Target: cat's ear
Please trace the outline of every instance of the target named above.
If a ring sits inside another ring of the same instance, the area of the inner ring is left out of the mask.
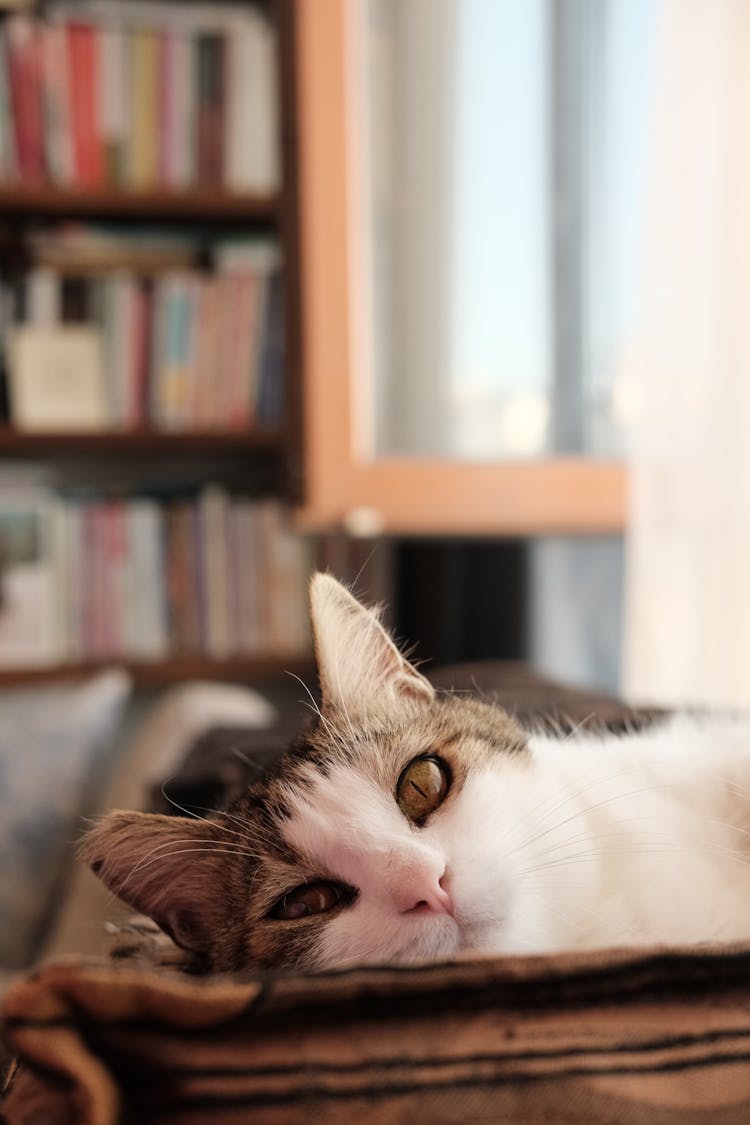
[[[408,701],[414,703],[430,703],[434,698],[434,688],[401,654],[381,624],[375,611],[366,608],[351,595],[345,587],[330,575],[319,573],[312,577],[310,590],[312,623],[318,669],[324,705],[338,707],[351,716],[369,713]]]
[[[82,856],[111,891],[139,912],[149,916],[182,948],[204,958],[214,946],[216,933],[225,932],[234,908],[231,898],[231,850],[221,839],[221,827],[205,820],[115,810],[106,815],[83,839],[80,850]]]

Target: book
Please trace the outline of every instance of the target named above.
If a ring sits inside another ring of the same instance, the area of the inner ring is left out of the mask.
[[[172,653],[220,658],[242,654],[292,656],[310,651],[305,594],[311,561],[308,544],[293,532],[280,502],[231,495],[220,485],[209,485],[197,499],[158,499],[145,495],[97,495],[92,489],[58,496],[47,486],[5,474],[0,481],[0,666],[42,665],[53,662],[123,659],[157,661]]]
[[[204,619],[206,652],[215,657],[225,658],[233,654],[236,648],[234,621],[231,614],[231,579],[229,555],[229,500],[225,491],[218,486],[209,486],[201,492],[198,502],[200,524],[202,581],[204,593]]]
[[[223,38],[219,35],[204,33],[197,37],[197,85],[196,122],[197,182],[206,185],[220,185],[223,177],[224,147],[223,124],[225,89],[225,55]]]
[[[18,176],[18,165],[13,110],[9,56],[9,46],[7,38],[7,27],[0,24],[0,176],[7,182],[12,181]]]
[[[267,557],[262,536],[262,528],[257,502],[240,498],[233,507],[233,577],[237,615],[238,644],[241,651],[247,654],[261,653],[264,649],[266,633],[266,617],[265,606],[268,596],[268,575],[266,567]]]
[[[261,193],[272,192],[278,188],[281,178],[280,164],[279,103],[278,47],[273,26],[255,10],[250,23],[247,96],[241,103],[247,120],[246,165],[237,184]]]
[[[25,306],[27,323],[41,329],[50,329],[61,322],[61,288],[59,275],[49,267],[39,266],[29,270],[25,278],[26,292]]]
[[[40,486],[3,482],[0,486],[0,666],[31,667],[54,663],[60,658],[58,622],[56,611],[55,565],[53,559],[54,527],[54,498],[48,490]]]
[[[5,332],[5,349],[13,383],[13,359],[38,373],[22,377],[32,388],[38,385],[42,363],[32,357],[46,345],[50,379],[63,366],[74,377],[72,353],[80,368],[64,406],[70,429],[82,398],[92,404],[94,392],[103,405],[89,409],[87,427],[119,429],[149,425],[166,431],[207,430],[247,430],[257,423],[271,429],[281,421],[284,369],[282,286],[277,250],[265,240],[224,241],[214,249],[215,271],[209,274],[193,267],[199,255],[196,241],[153,231],[143,240],[137,231],[133,247],[121,234],[75,224],[56,233],[40,232],[31,238],[32,268],[25,274],[12,274],[6,283],[5,300],[14,328],[46,330],[54,346],[28,342],[28,333]],[[17,387],[10,400],[13,421],[23,413],[23,391]],[[48,414],[56,413],[63,425],[60,403],[52,400]],[[56,333],[62,326],[79,326],[81,333]],[[59,337],[60,353],[53,355]]]
[[[10,395],[13,422],[18,429],[27,431],[102,430],[107,429],[108,419],[103,374],[101,334],[89,326],[59,325],[50,328],[16,327],[10,331],[7,351]]]
[[[276,270],[268,277],[263,312],[264,319],[259,331],[258,385],[255,400],[257,404],[256,420],[261,426],[273,428],[281,424],[283,413],[285,366],[283,294],[283,279],[280,271]]]
[[[196,133],[197,105],[197,59],[192,38],[179,29],[171,29],[168,33],[171,62],[170,75],[172,87],[170,102],[171,118],[168,122],[165,147],[166,157],[166,187],[184,189],[196,181],[197,175]]]
[[[68,69],[70,85],[70,110],[72,137],[73,159],[77,183],[87,187],[98,187],[104,180],[104,157],[99,120],[99,74],[100,64],[98,35],[93,28],[84,24],[73,23],[67,27],[68,53]]]
[[[42,47],[42,92],[46,163],[46,173],[51,182],[62,187],[70,187],[77,179],[73,144],[72,99],[72,81],[70,73],[70,57],[66,29],[58,25],[42,23],[40,27]]]
[[[155,660],[161,659],[169,652],[168,633],[168,617],[165,576],[163,515],[157,503],[149,498],[140,498],[129,501],[127,513],[127,531],[130,548],[128,573],[127,624],[127,653],[136,659]]]
[[[157,130],[158,88],[158,38],[156,32],[146,29],[138,29],[131,37],[132,104],[129,142],[128,181],[132,187],[144,189],[158,181]]]
[[[188,654],[200,651],[201,635],[197,597],[195,546],[192,523],[192,505],[186,501],[171,503],[167,508],[165,518],[165,547],[166,589],[168,612],[168,626],[172,651],[179,654]]]
[[[104,25],[96,31],[100,48],[99,91],[101,142],[103,149],[105,177],[109,182],[121,182],[127,178],[127,143],[130,106],[132,102],[131,73],[127,37],[123,29],[115,25]]]
[[[24,13],[8,17],[5,26],[5,39],[7,47],[7,61],[14,129],[14,144],[19,174],[26,181],[38,181],[43,178],[45,171],[42,108],[42,67],[41,44],[37,23]]]
[[[105,182],[146,189],[160,186],[177,190],[199,185],[262,193],[277,191],[280,180],[278,45],[274,25],[262,8],[223,4],[164,4],[147,0],[109,3],[51,0],[42,19],[26,12],[10,16],[3,24],[0,56],[0,177],[46,178],[63,186],[95,187]]]

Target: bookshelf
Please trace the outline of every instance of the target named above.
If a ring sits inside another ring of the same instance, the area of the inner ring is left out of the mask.
[[[56,224],[106,224],[123,232],[129,229],[163,231],[193,228],[209,240],[238,235],[276,239],[283,259],[284,343],[284,399],[282,412],[273,422],[246,420],[243,425],[193,421],[176,429],[148,417],[131,424],[95,429],[16,429],[10,421],[0,422],[0,467],[24,464],[53,466],[57,479],[92,489],[121,475],[124,497],[132,479],[142,482],[152,473],[155,488],[182,472],[196,502],[201,485],[230,480],[240,489],[260,487],[259,498],[292,498],[300,488],[298,356],[296,282],[296,216],[294,96],[294,4],[289,0],[233,0],[233,4],[203,5],[209,22],[217,9],[246,9],[269,21],[276,38],[277,64],[275,100],[278,110],[276,137],[281,174],[276,184],[258,187],[244,186],[224,168],[226,182],[218,182],[215,168],[201,171],[198,148],[194,166],[195,182],[175,184],[127,182],[129,174],[97,183],[53,182],[15,166],[10,172],[0,158],[0,270],[6,261],[27,269],[23,248],[31,231],[54,230]],[[181,650],[151,659],[123,655],[53,659],[32,668],[26,661],[0,667],[0,687],[83,677],[113,664],[126,668],[138,686],[166,684],[193,677],[251,682],[278,680],[286,671],[307,674],[312,664],[305,650],[270,643],[266,649],[223,656]],[[172,6],[177,22],[169,24],[169,39],[183,17],[191,20],[198,9],[162,0],[156,6],[162,13]],[[54,18],[55,1],[30,7],[23,18]],[[104,6],[118,23],[130,0]],[[63,20],[77,20],[67,0],[62,0]],[[82,258],[77,273],[97,275]],[[84,0],[81,9],[96,21],[93,7]],[[203,259],[194,266],[208,277]],[[203,145],[208,134],[204,130],[195,145]],[[153,128],[164,129],[161,117]]]

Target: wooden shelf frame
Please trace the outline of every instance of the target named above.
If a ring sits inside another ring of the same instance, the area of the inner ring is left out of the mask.
[[[10,426],[0,425],[0,459],[47,459],[61,457],[134,457],[160,455],[201,456],[208,455],[281,454],[283,449],[281,433],[275,430],[257,428],[245,431],[203,430],[170,432],[152,429],[71,432],[55,431],[23,432]]]
[[[110,668],[122,669],[131,676],[137,687],[155,687],[179,683],[193,679],[247,683],[278,681],[288,674],[308,679],[314,675],[314,663],[312,657],[294,653],[286,656],[282,654],[216,659],[205,656],[170,657],[157,661],[135,661],[115,658],[56,664],[47,666],[27,666],[16,668],[0,668],[0,688],[80,680]]]
[[[370,361],[363,304],[362,233],[357,227],[362,162],[357,155],[358,134],[351,119],[361,44],[358,39],[359,0],[296,0],[296,35],[301,314],[301,367],[304,404],[305,494],[299,525],[313,529],[341,526],[360,527],[370,534],[519,536],[618,533],[625,527],[627,506],[627,472],[623,462],[582,457],[559,457],[520,462],[476,462],[410,457],[376,457],[372,443],[366,388]]]
[[[268,225],[276,224],[279,218],[280,198],[278,194],[265,195],[245,192],[234,192],[218,188],[190,188],[183,190],[152,189],[141,190],[104,186],[96,189],[59,187],[42,183],[25,185],[0,184],[0,216],[35,218],[110,218],[151,220],[160,222],[253,223]]]

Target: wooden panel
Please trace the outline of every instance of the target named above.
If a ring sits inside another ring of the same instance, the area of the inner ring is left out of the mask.
[[[248,683],[281,678],[289,672],[305,677],[314,671],[313,658],[292,654],[287,657],[276,655],[264,657],[215,660],[203,656],[170,658],[155,662],[131,662],[124,660],[62,664],[44,667],[0,669],[0,688],[27,684],[31,685],[81,679],[111,667],[121,668],[130,674],[136,684],[144,686],[177,683],[190,679],[204,679]]]
[[[326,507],[327,491],[337,475],[348,471],[351,463],[349,378],[352,374],[349,341],[350,320],[348,242],[348,187],[346,135],[345,18],[346,0],[320,0],[314,5],[297,0],[297,108],[299,143],[299,184],[302,309],[302,372],[305,413],[305,494],[309,518],[315,523],[318,506]]]
[[[0,215],[55,217],[90,217],[149,218],[161,221],[182,221],[192,219],[224,222],[253,220],[265,223],[275,221],[279,206],[277,197],[212,189],[192,189],[178,192],[162,190],[135,191],[108,187],[99,189],[65,189],[43,185],[14,186],[0,186]]]
[[[625,527],[627,503],[627,472],[621,463],[581,458],[569,458],[518,463],[476,464],[444,461],[389,459],[363,466],[351,466],[340,483],[340,489],[330,488],[299,514],[299,526],[309,529],[342,525],[355,534],[374,536],[386,533],[408,535],[519,536],[523,535],[620,533]]]
[[[110,457],[152,455],[222,455],[281,451],[280,435],[275,431],[255,429],[248,431],[191,431],[171,433],[147,429],[107,432],[22,432],[7,426],[0,426],[0,458],[45,458],[71,456]]]

